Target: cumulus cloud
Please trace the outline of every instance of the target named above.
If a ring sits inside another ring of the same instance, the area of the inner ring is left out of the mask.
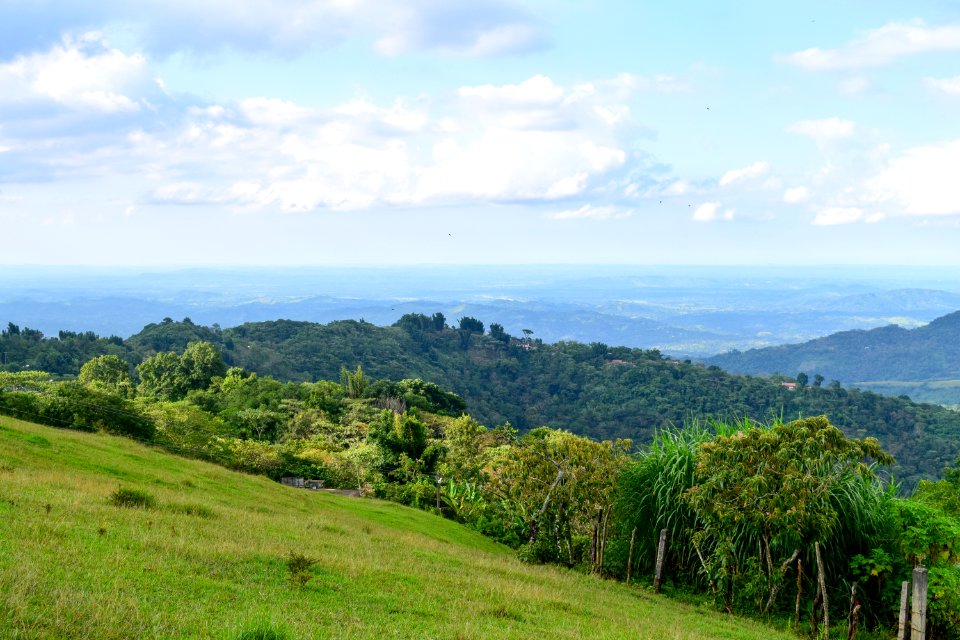
[[[728,171],[720,178],[719,183],[720,187],[728,186],[734,183],[744,181],[761,176],[767,172],[769,168],[768,162],[763,161],[758,161],[747,167],[732,170]]]
[[[854,207],[828,207],[819,211],[814,219],[813,224],[821,226],[828,226],[850,224],[864,219],[864,213],[862,209]]]
[[[866,182],[866,199],[871,202],[893,205],[903,213],[909,215],[951,215],[960,214],[960,182],[956,177],[956,167],[960,165],[960,139],[941,144],[924,146],[911,149],[890,161],[885,168]]]
[[[797,204],[806,201],[810,196],[810,190],[802,186],[800,187],[790,188],[785,191],[783,197],[783,202],[790,204]]]
[[[146,59],[140,54],[128,55],[107,45],[98,34],[89,34],[79,39],[67,38],[48,51],[19,57],[8,63],[0,64],[0,105],[52,102],[73,109],[88,109],[106,113],[138,111],[148,103],[147,96],[159,94],[160,89],[150,72]]]
[[[692,219],[698,222],[710,222],[720,220],[729,221],[733,219],[735,211],[732,207],[721,212],[720,210],[721,204],[718,202],[708,202],[699,205],[695,210]]]
[[[927,88],[936,92],[942,93],[953,96],[960,96],[960,76],[956,76],[951,78],[935,78],[929,77],[924,79],[924,84]]]
[[[280,208],[293,211],[324,209],[350,210],[380,205],[406,206],[436,203],[511,202],[545,203],[589,197],[591,193],[622,191],[630,182],[629,171],[643,171],[633,156],[620,146],[622,137],[630,131],[627,121],[612,123],[597,114],[597,106],[615,107],[623,94],[599,81],[591,92],[562,86],[543,76],[516,84],[465,87],[435,99],[421,96],[415,108],[400,99],[385,107],[366,100],[352,101],[324,110],[306,108],[291,102],[258,97],[221,105],[196,106],[186,110],[184,121],[178,131],[139,131],[130,136],[128,153],[159,176],[147,200],[159,204],[206,204]],[[579,217],[615,217],[613,210],[574,206],[563,211],[577,211]]]
[[[97,2],[65,3],[52,0],[32,0],[28,2],[0,3],[0,55],[45,48],[63,34],[116,25],[137,36],[144,49],[160,56],[183,50],[207,53],[226,48],[243,51],[269,51],[290,55],[316,48],[336,46],[349,37],[373,35],[376,50],[388,56],[416,50],[432,50],[462,56],[486,56],[523,52],[546,46],[547,38],[539,20],[511,0],[477,0],[467,3],[451,3],[434,0],[410,0],[400,3],[385,3],[374,0],[275,0],[269,4],[252,0],[138,0],[101,0]]]
[[[856,125],[853,121],[834,117],[828,118],[803,120],[788,125],[785,130],[790,133],[802,135],[813,139],[820,146],[830,142],[850,137],[855,133]]]
[[[809,70],[833,70],[856,69],[886,65],[904,56],[935,52],[960,52],[960,24],[929,26],[921,20],[907,22],[894,22],[870,31],[862,38],[853,41],[839,48],[831,49],[811,48],[780,57],[781,61]]]

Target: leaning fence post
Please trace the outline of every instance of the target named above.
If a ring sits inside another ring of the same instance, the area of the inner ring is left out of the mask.
[[[824,566],[822,561],[819,542],[815,542],[815,555],[818,568],[818,578],[819,588],[822,594],[823,616],[824,631],[827,637],[829,637],[830,622],[829,615],[829,602],[826,589]]]
[[[906,630],[908,611],[909,592],[910,582],[908,581],[903,581],[901,588],[901,594],[898,633],[897,640],[906,640]]]
[[[659,539],[654,584],[654,591],[659,592],[661,588],[663,570],[666,547],[667,528],[661,530]]]
[[[629,584],[631,579],[633,557],[635,538],[637,527],[634,527],[632,532],[630,541],[628,558],[627,569],[626,583]]]
[[[911,640],[925,640],[928,577],[926,568],[918,567],[913,570],[913,586],[911,616]]]

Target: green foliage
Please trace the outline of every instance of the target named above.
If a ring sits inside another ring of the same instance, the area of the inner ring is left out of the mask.
[[[156,504],[156,499],[148,492],[144,490],[125,487],[120,487],[110,495],[110,502],[115,506],[125,508],[139,508],[146,509],[153,508]]]
[[[483,322],[473,317],[466,316],[459,319],[459,329],[464,332],[480,334],[484,334],[484,326]]]
[[[365,395],[372,398],[394,398],[402,401],[407,408],[415,408],[442,415],[453,416],[459,416],[466,412],[467,406],[464,400],[455,394],[444,390],[439,385],[419,379],[408,379],[397,382],[385,381],[378,381],[370,385],[366,390]]]
[[[133,402],[99,387],[88,387],[76,382],[52,383],[25,382],[22,378],[14,388],[25,390],[0,392],[0,413],[31,420],[52,426],[88,431],[103,430],[144,440],[151,440],[156,429],[153,423]],[[40,379],[47,375],[41,374]]]
[[[209,342],[191,342],[182,354],[178,355],[174,352],[162,352],[144,360],[136,369],[141,380],[137,391],[145,397],[161,400],[181,400],[192,390],[206,389],[216,377],[222,377],[226,372],[226,366],[217,348]]]
[[[344,367],[341,367],[340,376],[342,386],[347,397],[355,399],[359,398],[363,396],[369,383],[363,372],[362,367],[358,365],[355,372],[352,373]]]
[[[761,427],[745,422],[735,433],[719,435],[699,446],[694,484],[683,497],[703,523],[693,537],[693,544],[705,553],[704,569],[715,584],[732,584],[732,593],[760,602],[763,613],[770,607],[784,577],[775,567],[789,568],[792,557],[820,542],[833,551],[846,542],[838,533],[842,516],[860,536],[877,528],[875,509],[879,504],[871,469],[863,461],[871,459],[886,463],[893,462],[874,439],[849,440],[823,416]],[[861,501],[866,508],[859,508],[854,502]],[[726,606],[732,604],[725,592]],[[869,521],[855,520],[861,515]]]
[[[286,631],[266,625],[259,625],[252,629],[243,631],[236,636],[236,640],[290,640],[291,636]]]
[[[292,583],[301,588],[305,586],[312,578],[311,570],[317,561],[315,559],[294,551],[291,551],[286,561],[286,565],[288,572],[288,577]]]
[[[78,377],[78,382],[85,385],[99,387],[125,397],[131,397],[133,389],[129,371],[130,367],[129,363],[114,355],[104,355],[92,359],[81,367]]]

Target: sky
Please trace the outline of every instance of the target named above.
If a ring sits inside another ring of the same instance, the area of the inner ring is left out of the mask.
[[[216,265],[433,264],[960,265],[960,3],[950,0],[793,2],[454,0],[163,0],[0,0],[0,265]]]

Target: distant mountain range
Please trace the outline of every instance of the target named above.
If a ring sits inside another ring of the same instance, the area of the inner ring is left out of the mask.
[[[873,328],[891,324],[915,328],[960,307],[960,291],[951,291],[960,280],[960,272],[901,268],[687,267],[593,266],[554,265],[550,266],[251,268],[142,271],[0,267],[0,327],[10,322],[52,335],[67,330],[127,337],[163,317],[225,327],[280,318],[324,323],[346,319],[362,319],[380,326],[390,325],[405,314],[443,312],[451,321],[467,315],[500,324],[514,336],[529,328],[544,342],[575,341],[652,348],[679,358],[701,358],[735,349],[743,350],[805,341],[839,331]]]
[[[794,376],[800,372],[806,373],[811,380],[818,374],[829,380],[837,380],[848,386],[854,386],[893,395],[906,394],[917,400],[960,406],[960,310],[933,320],[927,325],[912,329],[891,325],[869,330],[844,331],[806,342],[744,351],[734,351],[705,359],[705,364],[718,366],[730,372],[750,374],[781,374]]]

